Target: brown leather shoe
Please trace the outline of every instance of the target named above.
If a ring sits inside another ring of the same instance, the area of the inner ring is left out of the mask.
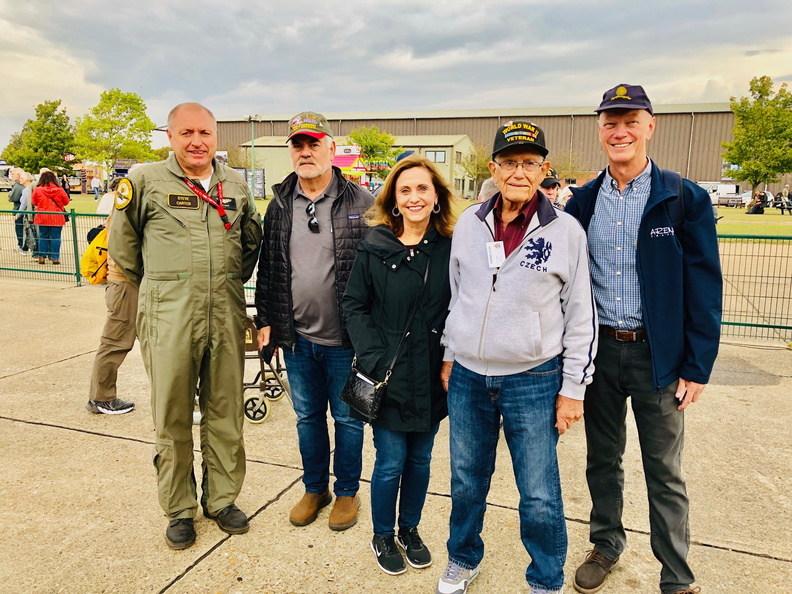
[[[305,526],[315,521],[320,510],[332,501],[332,497],[328,489],[322,494],[306,493],[298,503],[291,511],[289,519],[292,524],[296,526]]]
[[[360,503],[358,495],[351,496],[341,496],[337,497],[329,517],[329,526],[331,530],[338,531],[343,531],[355,525],[358,519],[358,511]]]
[[[619,560],[618,556],[612,560],[606,557],[596,549],[592,549],[588,553],[587,557],[577,570],[574,577],[573,585],[576,590],[584,594],[593,594],[599,591],[602,587],[605,580]]]

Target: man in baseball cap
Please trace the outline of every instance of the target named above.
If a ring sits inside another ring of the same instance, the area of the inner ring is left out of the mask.
[[[574,575],[574,588],[585,594],[599,591],[626,547],[626,534],[622,520],[624,477],[622,458],[625,448],[625,419],[628,398],[634,412],[649,500],[652,551],[661,564],[660,589],[663,594],[691,594],[700,590],[691,586],[695,579],[687,560],[689,546],[688,501],[681,465],[684,436],[684,409],[698,400],[711,374],[719,343],[722,293],[717,236],[710,198],[704,189],[673,172],[660,169],[647,155],[647,145],[657,125],[650,101],[641,85],[620,84],[606,91],[598,108],[598,136],[609,163],[598,178],[574,190],[564,210],[579,220],[588,235],[590,269],[599,321],[599,338],[594,379],[586,390],[584,419],[587,443],[587,480],[592,502],[590,538],[593,547]],[[628,587],[645,591],[648,585]],[[615,589],[628,588],[625,583]]]
[[[292,509],[289,519],[294,526],[305,526],[315,521],[321,509],[335,500],[328,519],[330,530],[345,530],[357,523],[359,503],[358,491],[362,467],[363,423],[351,416],[350,407],[339,399],[355,354],[339,309],[355,257],[357,244],[368,229],[362,216],[373,203],[373,197],[359,186],[345,179],[340,170],[332,165],[336,147],[329,122],[321,113],[307,111],[290,118],[287,144],[294,171],[273,188],[274,198],[263,220],[264,239],[260,256],[255,296],[258,348],[271,344],[282,349],[291,387],[291,396],[297,419],[298,444],[302,460],[305,493]],[[329,406],[332,418],[335,449],[331,452],[327,412]]]
[[[560,187],[560,182],[555,169],[551,168],[547,171],[545,178],[541,183],[542,192],[547,196],[551,203],[555,204]]]
[[[520,537],[531,559],[525,575],[531,592],[560,592],[563,586],[567,541],[556,450],[558,438],[582,416],[585,387],[591,380],[596,339],[595,313],[587,263],[586,237],[579,223],[555,207],[539,189],[550,169],[544,131],[529,121],[514,121],[497,129],[489,169],[499,191],[490,200],[463,211],[455,228],[449,264],[452,294],[444,335],[447,345],[441,377],[448,391],[452,506],[447,567],[438,581],[437,594],[462,594],[477,575],[485,552],[481,534],[500,428],[500,418],[513,461],[519,495]]]

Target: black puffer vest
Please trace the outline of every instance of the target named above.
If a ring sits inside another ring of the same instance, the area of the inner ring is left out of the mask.
[[[280,347],[292,349],[295,342],[289,249],[292,225],[293,195],[298,177],[293,172],[281,183],[273,186],[274,197],[264,217],[262,247],[260,252],[255,297],[257,328],[271,326],[271,342]],[[333,237],[335,257],[335,279],[337,302],[342,331],[342,343],[345,348],[351,348],[351,342],[346,331],[341,302],[355,257],[358,243],[368,229],[362,215],[373,205],[373,196],[355,184],[344,179],[339,168],[333,167],[334,181],[337,185],[337,197],[332,204]]]

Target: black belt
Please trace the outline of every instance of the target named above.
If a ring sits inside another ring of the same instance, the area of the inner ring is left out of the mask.
[[[614,338],[619,341],[632,342],[640,342],[646,340],[647,336],[645,329],[629,330],[620,330],[607,326],[600,326],[600,331],[609,337]]]

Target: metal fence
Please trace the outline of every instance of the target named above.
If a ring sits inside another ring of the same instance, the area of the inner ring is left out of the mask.
[[[792,236],[723,235],[718,238],[724,278],[724,306],[722,328],[722,335],[792,341]],[[48,261],[42,265],[32,258],[18,253],[14,221],[15,211],[0,210],[0,276],[24,279],[44,279],[79,285],[86,283],[79,273],[79,259],[87,247],[87,232],[105,220],[104,215],[70,213],[70,220],[63,229],[60,258],[61,266],[54,266]],[[249,300],[253,299],[253,286],[246,286],[246,294]]]

